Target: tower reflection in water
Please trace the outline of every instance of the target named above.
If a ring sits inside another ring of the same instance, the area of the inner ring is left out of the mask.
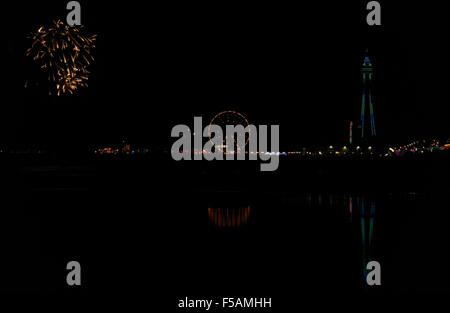
[[[366,278],[368,272],[366,268],[366,264],[372,260],[372,239],[374,222],[375,212],[375,202],[362,198],[360,201],[361,230],[362,252],[362,262],[364,278]]]
[[[250,212],[250,206],[244,207],[243,206],[239,207],[227,206],[229,207],[208,207],[208,215],[211,222],[215,225],[219,227],[229,227],[231,228],[236,227],[240,227],[247,224],[249,218]]]
[[[342,193],[332,193],[328,194],[314,193],[307,193],[303,196],[307,206],[312,208],[319,207],[326,207],[342,211],[344,209],[348,215],[348,219],[351,225],[354,225],[358,231],[354,233],[356,236],[360,237],[361,257],[361,264],[364,283],[368,272],[366,268],[367,263],[377,259],[373,252],[374,252],[373,238],[374,231],[376,204],[375,200],[366,195],[358,195]]]

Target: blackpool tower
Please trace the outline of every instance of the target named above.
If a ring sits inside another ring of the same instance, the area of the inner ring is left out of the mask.
[[[362,92],[361,115],[361,138],[369,138],[370,136],[375,137],[376,133],[373,106],[372,92],[373,72],[373,66],[370,60],[368,53],[368,49],[366,49],[363,64],[361,68],[362,78]]]

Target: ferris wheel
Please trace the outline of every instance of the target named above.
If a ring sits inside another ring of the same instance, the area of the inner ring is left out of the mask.
[[[223,137],[222,144],[218,145],[216,143],[215,148],[226,153],[232,153],[239,152],[245,150],[245,146],[248,144],[250,135],[251,135],[250,131],[244,134],[245,138],[238,138],[239,134],[237,136],[233,136],[233,147],[227,147],[227,141],[228,137],[226,133],[226,126],[229,125],[234,126],[241,125],[245,128],[250,125],[246,117],[242,114],[236,111],[228,110],[229,111],[224,111],[217,114],[213,117],[208,127],[208,135],[211,142],[212,140],[212,134],[211,125],[217,125],[221,127],[223,131]],[[240,142],[244,142],[244,144],[239,144]]]

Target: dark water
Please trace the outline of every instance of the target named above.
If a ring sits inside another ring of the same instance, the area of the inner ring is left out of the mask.
[[[291,180],[260,181],[257,188],[245,188],[253,184],[251,176],[238,176],[240,183],[221,184],[228,172],[208,172],[188,176],[169,171],[164,176],[160,171],[113,162],[107,165],[89,164],[46,164],[4,168],[2,177],[8,184],[2,195],[2,236],[6,249],[3,270],[2,290],[38,293],[88,299],[114,296],[117,301],[151,299],[164,307],[175,307],[178,298],[207,296],[271,297],[278,307],[293,307],[299,301],[375,297],[387,298],[418,293],[449,292],[446,277],[448,239],[450,235],[448,224],[448,195],[440,190],[413,191],[393,190],[346,190],[340,186],[328,190],[295,188]],[[65,284],[66,263],[77,259],[82,265],[82,287],[74,291]],[[374,260],[381,264],[381,286],[368,286],[365,282],[365,264]]]

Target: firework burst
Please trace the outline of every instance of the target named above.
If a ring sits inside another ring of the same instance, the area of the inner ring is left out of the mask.
[[[43,26],[29,36],[32,41],[31,47],[27,49],[27,55],[37,62],[41,69],[48,72],[48,80],[52,83],[48,94],[56,93],[58,96],[67,93],[72,94],[80,87],[87,87],[87,81],[90,73],[88,70],[89,65],[95,60],[91,53],[95,45],[96,35],[87,36],[83,34],[83,26],[68,25],[58,20],[53,22],[52,27],[47,28]]]

